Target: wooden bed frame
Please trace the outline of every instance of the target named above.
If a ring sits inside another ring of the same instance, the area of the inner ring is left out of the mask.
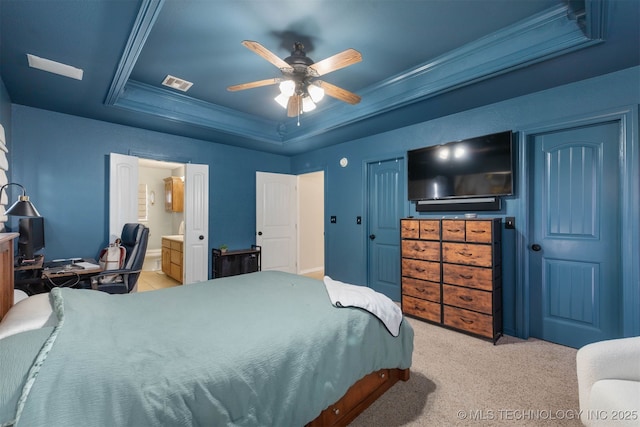
[[[340,400],[330,406],[320,413],[318,417],[304,427],[339,427],[346,426],[397,382],[400,380],[407,381],[410,376],[410,369],[383,369],[367,375],[355,383]]]

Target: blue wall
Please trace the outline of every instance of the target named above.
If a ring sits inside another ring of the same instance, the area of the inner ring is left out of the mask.
[[[17,105],[13,105],[13,148],[10,154],[14,180],[27,188],[28,194],[46,221],[46,259],[73,257],[95,257],[99,249],[107,243],[108,229],[108,197],[109,153],[132,154],[148,153],[145,157],[168,161],[189,162],[209,165],[210,206],[209,237],[210,248],[225,243],[232,248],[241,248],[255,243],[255,170],[284,173],[290,172],[290,159],[286,157],[103,122]]]
[[[0,78],[0,123],[4,127],[8,145],[10,143],[11,121],[11,105],[9,97],[3,82]]]
[[[345,281],[361,284],[367,284],[366,246],[367,242],[366,213],[366,163],[404,156],[407,150],[506,130],[521,131],[540,127],[544,124],[559,123],[580,116],[598,116],[602,110],[640,104],[640,68],[636,67],[621,72],[509,100],[335,146],[293,157],[292,172],[296,174],[312,170],[325,170],[326,182],[325,214],[326,248],[325,262],[327,274]],[[522,203],[517,195],[504,200],[502,211],[492,214],[496,216],[516,216],[516,230],[503,230],[503,265],[504,327],[508,334],[516,335],[517,306],[516,301],[516,238],[528,235],[520,220],[527,212],[521,212]],[[638,138],[637,130],[628,136],[633,149],[628,154],[638,156]],[[426,217],[431,215],[417,214],[412,204],[405,202],[404,210],[407,216]],[[640,294],[637,270],[633,275],[632,287]],[[516,184],[524,181],[523,170],[516,170]],[[639,197],[636,192],[632,197],[637,219]],[[640,253],[637,242],[640,238],[636,229],[635,259],[640,259]],[[347,168],[341,168],[338,161],[345,156],[350,160]],[[626,180],[638,180],[637,166],[635,172],[630,170]],[[357,225],[354,218],[361,214],[366,222],[362,225]],[[461,215],[461,213],[438,213],[437,217]],[[337,216],[337,224],[331,224],[327,221],[331,215]]]
[[[3,82],[0,78],[0,123],[3,127],[5,132],[5,140],[6,146],[10,152],[11,150],[11,131],[12,127],[11,118],[11,102]],[[16,200],[18,192],[14,192],[14,189],[19,189],[15,186],[10,186],[3,191],[0,197],[5,193],[5,200],[8,202],[5,207],[11,206],[11,203]],[[7,178],[7,182],[12,182],[11,177],[11,165],[10,165],[10,170],[6,172]],[[4,226],[11,228],[11,224],[0,224],[0,231],[2,231]],[[7,154],[7,158],[9,161],[9,157]]]
[[[635,67],[624,71],[482,107],[389,132],[307,153],[290,158],[49,112],[17,105],[12,106],[12,149],[10,159],[14,180],[26,185],[29,194],[47,221],[47,257],[94,256],[99,248],[106,243],[108,202],[108,153],[156,153],[151,158],[208,164],[210,169],[210,247],[225,243],[233,247],[244,247],[255,242],[255,170],[297,174],[320,170],[325,171],[325,234],[326,238],[325,259],[327,273],[340,280],[361,284],[367,284],[366,248],[367,242],[365,171],[368,162],[404,157],[406,150],[505,130],[526,131],[583,117],[596,117],[604,111],[640,104],[640,67]],[[503,230],[504,300],[504,322],[506,334],[518,335],[516,323],[524,314],[517,304],[516,283],[521,272],[515,269],[523,260],[516,259],[517,242],[528,235],[520,220],[526,215],[526,203],[517,195],[506,200],[499,216],[516,216],[516,230]],[[640,260],[638,221],[638,150],[637,116],[634,127],[628,134],[629,156],[634,156],[635,162],[623,179],[636,182],[628,187],[636,192],[629,196],[634,217],[625,220],[636,224],[630,231],[635,242],[624,249]],[[629,274],[625,289],[640,295],[640,280],[637,267]],[[639,335],[638,319],[626,319],[626,330]],[[417,214],[410,202],[404,202],[404,215],[427,216]],[[515,183],[524,182],[524,168],[518,168]],[[338,162],[341,157],[349,158],[349,166],[341,168]],[[337,215],[337,224],[329,224],[330,215]],[[355,218],[363,215],[364,223],[357,226]],[[520,157],[526,142],[520,141]]]

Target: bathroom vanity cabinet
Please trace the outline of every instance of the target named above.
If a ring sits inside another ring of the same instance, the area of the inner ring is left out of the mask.
[[[182,283],[183,279],[183,236],[162,236],[162,271],[168,276]]]

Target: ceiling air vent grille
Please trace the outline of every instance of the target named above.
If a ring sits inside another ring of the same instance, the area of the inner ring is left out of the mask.
[[[162,84],[169,87],[185,92],[190,89],[193,83],[170,75],[167,75]]]

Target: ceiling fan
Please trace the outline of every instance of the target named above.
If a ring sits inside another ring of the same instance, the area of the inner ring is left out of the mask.
[[[315,63],[305,54],[303,44],[299,42],[294,43],[293,51],[289,57],[282,59],[256,41],[244,40],[242,44],[280,69],[284,76],[235,85],[228,87],[228,91],[237,91],[270,85],[279,84],[281,94],[274,99],[286,109],[289,117],[299,116],[303,112],[307,112],[313,110],[324,94],[353,105],[359,103],[361,99],[358,95],[334,85],[318,79],[318,77],[362,61],[361,53],[353,49],[349,49]]]

